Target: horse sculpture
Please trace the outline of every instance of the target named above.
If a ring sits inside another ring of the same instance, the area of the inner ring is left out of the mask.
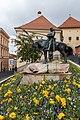
[[[44,56],[45,62],[43,63],[47,63],[47,58],[48,60],[47,55],[47,51],[49,51],[53,52],[53,43],[51,43],[51,46],[49,50],[47,50],[47,49],[49,45],[49,44],[48,40],[41,39],[39,40],[35,40],[32,45],[32,47],[36,49],[36,50],[40,50],[44,52]],[[61,53],[64,58],[64,62],[67,63],[67,56],[73,54],[73,50],[69,45],[68,47],[65,43],[61,42],[56,42],[55,40],[55,52],[57,50]]]

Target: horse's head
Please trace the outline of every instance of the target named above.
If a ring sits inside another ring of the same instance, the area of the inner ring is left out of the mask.
[[[33,41],[32,46],[34,49],[38,49],[38,45],[37,41]]]
[[[47,40],[40,39],[38,40],[33,41],[32,47],[37,50],[42,50],[43,52],[43,48],[44,50],[46,43],[45,45],[46,41]]]

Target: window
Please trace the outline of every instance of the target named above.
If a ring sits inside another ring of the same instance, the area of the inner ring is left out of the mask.
[[[76,37],[76,40],[79,40],[79,37]]]
[[[69,42],[71,42],[71,37],[69,37]]]

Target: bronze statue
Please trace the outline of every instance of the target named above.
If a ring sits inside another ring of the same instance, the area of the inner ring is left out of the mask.
[[[55,37],[54,39],[55,34],[55,30],[52,28],[50,28],[50,33],[47,34],[48,39],[49,43],[48,41],[49,45],[47,49],[48,50],[50,50],[51,44],[53,44],[53,51],[55,51]]]
[[[53,34],[53,31],[55,31],[51,28],[53,30],[50,30],[52,33],[50,33],[47,35],[48,39],[46,40],[43,39],[35,40],[32,45],[34,49],[35,47],[36,51],[38,49],[44,52],[45,63],[44,61],[45,64],[47,61],[47,51],[51,51],[52,52],[57,50],[61,53],[64,58],[64,62],[67,63],[67,55],[73,54],[73,50],[69,45],[68,47],[65,43],[61,42],[57,42],[53,39],[56,39],[54,38],[55,32]]]

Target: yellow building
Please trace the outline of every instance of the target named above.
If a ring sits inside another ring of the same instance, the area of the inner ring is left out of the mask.
[[[68,45],[72,47],[74,51],[74,53],[78,54],[79,51],[80,53],[80,47],[77,46],[80,46],[80,22],[77,20],[70,16],[61,26],[58,27],[63,31],[64,42]]]

